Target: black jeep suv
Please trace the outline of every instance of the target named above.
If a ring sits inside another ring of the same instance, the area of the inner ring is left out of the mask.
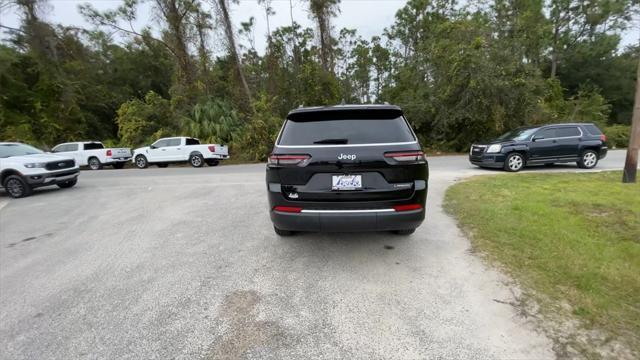
[[[589,169],[594,168],[600,159],[604,158],[607,153],[606,137],[596,125],[589,123],[565,123],[531,127],[523,127],[510,131],[491,141],[480,144],[473,144],[470,150],[469,159],[472,164],[484,167],[502,168],[508,171],[517,172],[527,165],[577,162],[578,167]]]
[[[424,221],[428,173],[427,160],[415,135],[399,107],[390,105],[341,105],[336,106],[299,108],[290,112],[284,123],[268,161],[266,177],[270,207],[270,214],[276,234],[289,235],[296,231],[392,231],[402,234],[411,234]]]

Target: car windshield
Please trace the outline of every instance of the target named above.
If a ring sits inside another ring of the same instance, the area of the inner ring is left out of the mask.
[[[18,144],[0,144],[0,158],[6,158],[14,156],[21,156],[25,155],[40,154],[44,152],[31,146],[25,144],[21,144],[17,143]]]
[[[519,128],[510,131],[498,137],[498,140],[522,140],[526,139],[532,135],[537,129],[538,128]]]

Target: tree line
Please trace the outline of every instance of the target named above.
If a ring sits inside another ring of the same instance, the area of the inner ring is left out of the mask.
[[[271,0],[257,1],[267,20],[266,50],[256,51],[252,17],[236,28],[232,18],[233,0],[147,0],[158,22],[136,29],[141,0],[125,0],[115,9],[100,12],[90,4],[81,4],[80,11],[90,25],[86,29],[43,21],[49,8],[45,0],[4,0],[0,10],[18,12],[21,21],[18,29],[0,25],[6,36],[0,45],[0,140],[19,140],[47,147],[63,141],[97,139],[115,145],[140,146],[162,136],[189,135],[205,141],[229,144],[233,152],[246,160],[265,160],[287,111],[298,106],[389,102],[402,107],[425,147],[440,150],[463,151],[471,142],[523,125],[556,122],[593,121],[606,129],[624,147],[632,112],[639,45],[620,48],[621,34],[629,28],[639,0],[493,0],[461,4],[454,0],[411,0],[395,14],[395,22],[379,35],[364,39],[356,29],[338,29],[332,24],[340,12],[340,0],[303,0],[314,27],[302,27],[291,14],[290,25],[271,29],[269,21],[274,14]]]

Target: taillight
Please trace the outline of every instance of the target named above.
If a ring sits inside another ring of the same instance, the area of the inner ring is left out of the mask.
[[[208,145],[208,150],[213,153],[215,152],[215,146],[211,145],[209,147]]]
[[[600,140],[604,142],[608,141],[607,140],[607,138],[605,134],[601,134],[600,136]]]
[[[396,212],[409,211],[422,209],[422,205],[418,204],[409,204],[407,205],[398,205],[393,207],[393,208]]]
[[[388,152],[383,155],[387,158],[391,158],[397,161],[402,162],[422,162],[426,161],[426,157],[422,151],[403,151],[401,152]]]
[[[106,152],[106,156],[111,157],[112,155],[112,150],[110,149],[109,148]]]
[[[289,166],[293,165],[302,167],[307,165],[311,159],[311,155],[281,155],[271,154],[268,159],[268,164],[271,165],[285,166]]]
[[[303,210],[302,209],[301,207],[279,206],[276,206],[272,209],[275,211],[285,212],[292,213],[299,213]]]

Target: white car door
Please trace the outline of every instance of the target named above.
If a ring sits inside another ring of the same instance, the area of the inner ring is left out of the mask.
[[[167,149],[168,139],[160,139],[151,145],[148,150],[148,162],[161,162],[168,161],[167,156]]]
[[[184,147],[182,144],[182,138],[169,138],[167,144],[166,151],[167,161],[180,161],[185,160],[184,151]]]

